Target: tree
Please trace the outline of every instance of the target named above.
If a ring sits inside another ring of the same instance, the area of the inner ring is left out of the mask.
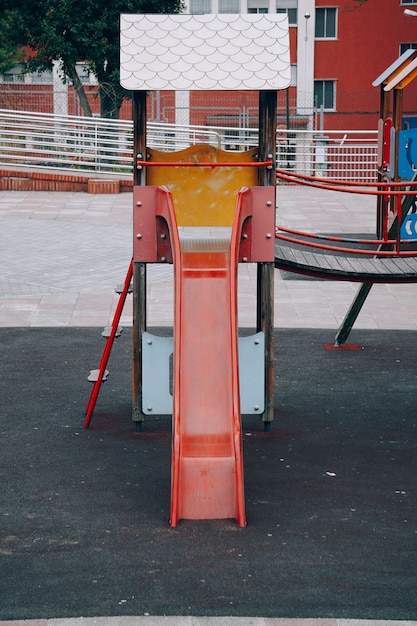
[[[24,60],[24,54],[20,47],[14,41],[10,39],[7,32],[1,31],[2,33],[0,44],[0,73],[3,74]]]
[[[0,73],[2,74],[6,72],[12,68],[23,59],[19,54],[19,49],[16,47],[8,48],[3,41],[0,45]]]
[[[77,73],[76,64],[81,61],[85,62],[87,70],[97,78],[100,101],[100,112],[103,117],[118,117],[123,100],[130,95],[119,83],[119,17],[121,13],[178,13],[183,9],[182,0],[36,0],[3,0],[3,8],[0,12],[0,30],[15,47],[26,47],[29,52],[24,64],[25,72],[50,70],[54,61],[59,61],[63,81],[72,83],[78,95],[84,115],[91,115],[91,109],[81,81]]]

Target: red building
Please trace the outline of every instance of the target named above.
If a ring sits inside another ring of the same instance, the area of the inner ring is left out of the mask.
[[[379,90],[371,86],[373,81],[408,47],[417,48],[417,16],[411,17],[404,14],[404,8],[414,5],[417,10],[417,4],[396,0],[345,0],[333,3],[331,9],[336,12],[335,36],[317,36],[317,32],[330,9],[328,0],[316,0],[316,32],[314,47],[314,76],[315,94],[320,81],[332,83],[333,91],[333,105],[325,106],[325,129],[372,129],[377,127],[379,108]],[[404,92],[404,114],[417,116],[417,82],[411,84]],[[317,18],[320,14],[321,23]]]
[[[291,87],[279,94],[278,108],[279,122],[282,128],[337,130],[376,130],[378,122],[379,92],[371,83],[408,47],[417,48],[417,16],[406,16],[404,10],[417,9],[417,0],[186,0],[185,11],[191,13],[257,13],[278,12],[288,14],[292,73]],[[163,122],[244,128],[257,126],[257,97],[250,92],[225,92],[173,93],[166,92],[154,93],[149,98],[149,119]],[[19,76],[18,69],[0,78],[0,108],[35,110],[73,114],[81,114],[73,88],[61,88],[44,74],[40,85],[37,76],[25,77]],[[404,115],[417,115],[417,80],[404,91]],[[89,100],[96,115],[100,105],[94,95],[97,89],[91,76],[85,76],[86,89],[91,93]],[[121,118],[131,118],[131,105],[127,100],[121,108]],[[64,105],[58,111],[60,99]]]
[[[409,16],[404,13],[404,9],[417,8],[417,0],[190,0],[187,4],[187,10],[194,13],[239,11],[252,13],[259,12],[287,12],[289,25],[292,72],[292,85],[285,94],[280,94],[279,107],[281,122],[294,128],[323,128],[327,130],[360,129],[377,129],[379,110],[379,91],[372,86],[372,82],[408,47],[417,48],[417,16]],[[249,94],[242,94],[240,103],[236,94],[230,95],[224,100],[226,94],[222,94],[223,99],[224,117],[238,116],[252,120],[255,116],[254,103]],[[417,83],[408,88],[404,94],[404,114],[417,116]],[[201,100],[209,107],[208,99],[203,95],[191,95],[191,109],[195,103],[197,123],[203,123]],[[205,122],[209,123],[207,112]]]

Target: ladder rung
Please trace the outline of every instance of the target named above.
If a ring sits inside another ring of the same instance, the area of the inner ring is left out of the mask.
[[[89,375],[88,377],[88,381],[92,382],[96,382],[98,379],[100,370],[98,369],[94,369],[96,370],[91,370]],[[109,370],[105,370],[103,375],[102,382],[103,382],[108,379],[107,378],[109,374]]]
[[[122,283],[121,283],[116,286],[115,291],[116,293],[120,294],[123,292],[124,288],[124,284]],[[128,289],[127,293],[132,293],[133,291],[133,283],[130,283]]]
[[[101,334],[104,338],[108,338],[110,336],[112,329],[112,327],[110,326],[108,326],[104,328]],[[116,338],[120,336],[123,331],[123,327],[118,327],[116,331],[115,336]]]

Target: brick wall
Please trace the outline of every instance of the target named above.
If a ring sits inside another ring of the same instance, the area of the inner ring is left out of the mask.
[[[6,190],[21,191],[58,191],[81,192],[100,194],[101,193],[113,193],[128,192],[132,191],[133,182],[129,180],[119,179],[90,178],[82,176],[44,172],[26,172],[0,169],[0,191]]]

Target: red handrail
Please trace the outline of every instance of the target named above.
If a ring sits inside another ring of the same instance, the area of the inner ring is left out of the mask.
[[[310,233],[282,226],[277,226],[275,230],[303,237],[328,241],[352,243],[367,245],[394,245],[397,243],[397,239],[360,239],[343,237]],[[407,240],[408,243],[417,241],[417,237],[416,240]],[[278,232],[275,233],[279,236]]]
[[[386,225],[388,218],[389,197],[397,198],[396,206],[397,230],[396,239],[355,239],[314,234],[283,227],[277,227],[275,236],[279,239],[293,243],[310,247],[352,254],[392,257],[406,256],[417,256],[417,251],[401,251],[400,246],[405,241],[401,239],[402,205],[402,196],[417,196],[417,189],[407,191],[403,188],[417,187],[417,181],[397,181],[387,182],[377,181],[373,183],[356,183],[348,181],[338,181],[304,174],[300,174],[277,168],[276,173],[277,178],[302,185],[348,193],[367,195],[387,196],[384,224],[384,234],[388,235],[388,229]],[[354,243],[365,245],[393,246],[394,250],[366,250],[355,248],[345,248],[320,244],[282,235],[278,231],[284,232],[305,238],[339,242]],[[375,187],[378,189],[366,190],[357,187]],[[406,243],[415,243],[417,239],[406,239]],[[394,189],[401,186],[399,190]]]
[[[248,162],[181,162],[175,161],[171,162],[157,161],[144,161],[138,159],[136,162],[137,167],[155,167],[153,166],[162,167],[267,167],[272,168],[273,164],[272,159],[266,161]]]
[[[395,184],[387,183],[380,183],[372,184],[372,186],[380,187],[387,186],[386,189],[370,190],[358,189],[342,187],[345,183],[329,184],[322,178],[311,177],[311,180],[307,180],[300,175],[294,174],[286,174],[277,172],[277,178],[302,185],[323,189],[356,194],[382,196],[386,195],[399,196],[413,196],[417,195],[417,190],[411,191],[407,191],[403,190],[397,191],[390,189]],[[412,186],[412,183],[403,183],[402,187]],[[320,182],[314,182],[312,181],[322,181]]]
[[[417,251],[401,251],[397,249],[389,251],[381,250],[367,250],[355,248],[348,248],[315,243],[316,242],[302,241],[294,237],[290,237],[276,233],[274,238],[303,246],[326,250],[329,251],[342,252],[347,254],[356,255],[381,256],[382,257],[413,257],[417,256]],[[307,236],[301,232],[300,232],[300,236]]]
[[[376,181],[374,183],[368,182],[364,182],[342,181],[334,179],[320,177],[304,174],[294,172],[280,168],[276,168],[277,176],[279,179],[281,174],[299,179],[303,179],[307,181],[316,181],[328,183],[332,185],[339,186],[366,187],[382,187],[386,188],[397,187],[417,186],[417,181],[390,181],[392,182]]]

